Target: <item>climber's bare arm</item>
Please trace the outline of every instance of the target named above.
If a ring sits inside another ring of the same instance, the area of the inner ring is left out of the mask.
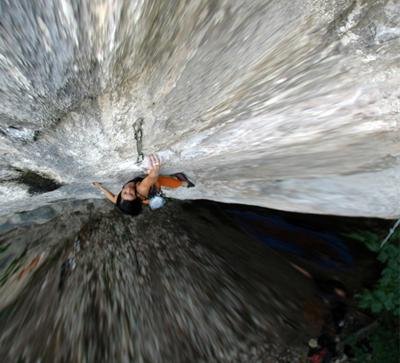
[[[160,168],[160,162],[159,158],[155,155],[151,155],[149,156],[151,164],[151,165],[148,171],[148,175],[137,185],[137,191],[142,195],[146,197],[148,196],[151,187],[157,182],[159,174]]]
[[[114,205],[116,202],[117,198],[118,197],[104,187],[103,187],[101,183],[97,182],[95,182],[91,183],[104,194],[106,198],[112,202]]]

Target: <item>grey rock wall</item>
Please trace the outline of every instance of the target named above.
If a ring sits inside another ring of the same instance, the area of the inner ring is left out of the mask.
[[[397,1],[275,1],[207,1],[195,2],[173,1],[7,1],[1,1],[0,64],[0,214],[9,215],[17,211],[29,210],[65,199],[101,198],[89,183],[94,180],[101,181],[116,192],[125,179],[138,172],[132,124],[138,117],[144,117],[144,152],[171,151],[176,155],[163,166],[163,173],[184,170],[196,183],[196,188],[168,193],[174,198],[201,198],[255,205],[302,212],[392,218],[400,216],[400,143],[399,112],[400,108],[399,65],[400,8]],[[21,170],[43,175],[63,185],[56,190],[31,196],[28,186],[19,181]]]

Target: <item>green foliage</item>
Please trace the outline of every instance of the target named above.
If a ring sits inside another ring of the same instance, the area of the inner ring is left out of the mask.
[[[350,338],[348,342],[352,347],[355,357],[351,362],[363,363],[367,362],[376,363],[398,363],[398,358],[400,353],[398,337],[396,333],[396,328],[386,323],[379,326],[368,335],[368,340],[364,340],[360,341],[355,337]]]
[[[400,230],[397,230],[392,236],[390,240],[381,248],[381,240],[375,233],[367,232],[352,234],[349,236],[362,242],[372,251],[377,253],[377,259],[384,264],[380,278],[372,290],[365,290],[360,294],[357,295],[361,308],[368,309],[374,314],[378,314],[384,312],[388,312],[400,318],[400,246],[398,242],[400,239]]]
[[[349,343],[352,347],[355,357],[352,361],[362,363],[366,362],[379,363],[398,363],[400,351],[399,346],[399,336],[400,298],[400,230],[399,227],[387,243],[381,247],[382,239],[378,237],[375,233],[367,232],[354,233],[348,236],[363,243],[370,250],[377,254],[377,259],[383,264],[383,268],[380,278],[371,290],[366,289],[356,296],[359,302],[361,308],[370,310],[375,316],[378,323],[378,326],[370,332],[366,338],[362,339],[356,336],[350,337]]]

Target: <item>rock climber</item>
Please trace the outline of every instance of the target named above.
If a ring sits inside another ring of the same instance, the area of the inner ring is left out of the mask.
[[[146,175],[140,176],[133,179],[124,184],[120,192],[116,195],[109,191],[98,182],[91,183],[104,194],[106,198],[114,204],[124,213],[134,216],[141,213],[143,204],[148,205],[154,209],[158,208],[164,204],[156,199],[161,190],[161,187],[173,188],[184,187],[194,187],[194,184],[188,179],[184,173],[178,173],[166,176],[161,176],[159,175],[161,163],[159,157],[155,154],[149,155],[150,165]]]

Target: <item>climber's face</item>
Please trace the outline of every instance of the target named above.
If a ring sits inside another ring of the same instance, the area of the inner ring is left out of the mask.
[[[121,193],[121,197],[123,200],[132,201],[135,199],[136,199],[136,189],[135,184],[134,182],[130,182],[123,186]]]

